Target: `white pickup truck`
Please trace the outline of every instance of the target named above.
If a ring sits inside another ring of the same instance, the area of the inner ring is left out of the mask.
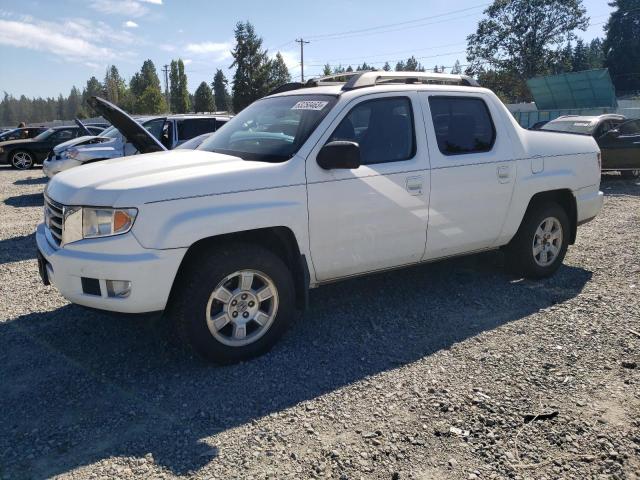
[[[466,76],[405,72],[365,72],[342,79],[326,78],[283,88],[247,107],[195,150],[175,150],[106,161],[63,172],[52,179],[45,192],[45,220],[36,233],[40,271],[45,283],[51,282],[70,302],[116,312],[166,311],[184,342],[199,354],[218,363],[236,362],[268,351],[307,302],[307,289],[348,277],[502,247],[510,268],[532,279],[548,276],[560,267],[568,246],[575,241],[577,226],[594,218],[602,207],[599,148],[591,137],[522,129],[497,97]]]

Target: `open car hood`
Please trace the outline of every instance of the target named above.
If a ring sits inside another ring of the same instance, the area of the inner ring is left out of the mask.
[[[88,104],[123,134],[129,142],[133,144],[137,151],[142,154],[168,150],[162,144],[141,125],[138,123],[125,112],[111,103],[99,97],[94,96],[88,99]]]

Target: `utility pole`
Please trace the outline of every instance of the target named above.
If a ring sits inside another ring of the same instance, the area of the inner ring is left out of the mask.
[[[167,105],[169,108],[169,110],[171,110],[170,105],[169,91],[168,78],[168,73],[169,65],[166,63],[163,67],[162,71],[164,72],[165,80],[165,94]]]
[[[301,38],[294,41],[300,44],[301,56],[301,82],[304,83],[304,44],[308,44],[311,42],[309,41],[305,41]]]

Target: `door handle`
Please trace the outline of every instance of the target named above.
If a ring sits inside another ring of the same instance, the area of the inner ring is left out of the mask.
[[[406,178],[406,188],[408,192],[412,195],[421,195],[422,193],[423,181],[422,177],[418,176],[414,176]]]

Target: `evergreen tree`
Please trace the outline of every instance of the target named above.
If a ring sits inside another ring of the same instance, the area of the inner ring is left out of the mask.
[[[140,72],[135,73],[130,82],[130,98],[126,99],[127,110],[131,113],[138,113],[142,114],[159,113],[167,111],[166,101],[162,93],[160,86],[160,82],[154,65],[151,60],[146,60],[143,64]]]
[[[342,65],[338,65],[340,66],[334,67],[333,72],[334,74],[338,74],[345,73],[345,69]]]
[[[328,63],[324,65],[322,75],[324,76],[328,76],[332,75],[332,70],[330,64],[328,64]]]
[[[65,117],[65,99],[62,94],[59,94],[56,105],[55,116],[55,118],[59,120],[63,120]]]
[[[383,71],[390,71],[391,69],[391,68],[388,61],[386,62],[385,63],[383,67]]]
[[[167,107],[165,98],[159,87],[149,86],[145,90],[141,96],[136,100],[136,109],[138,113],[147,114],[157,114],[167,112]]]
[[[214,93],[215,103],[215,111],[229,111],[231,104],[227,88],[228,82],[222,70],[217,69],[214,77],[213,84],[212,83]]]
[[[609,70],[617,92],[622,93],[640,90],[640,0],[613,0],[608,4],[615,9],[612,13],[605,27],[606,34],[603,47],[604,52],[606,52],[605,65]]]
[[[590,43],[588,47],[588,58],[589,68],[594,69],[603,68],[605,55],[604,56],[603,43],[600,38],[594,38]]]
[[[203,81],[198,87],[195,92],[194,97],[194,110],[196,113],[201,112],[211,112],[215,111],[215,106],[214,97],[211,89],[207,83]]]
[[[346,70],[346,72],[353,72],[353,69],[351,65],[349,65]]]
[[[90,97],[95,96],[103,97],[104,93],[103,85],[97,79],[94,75],[87,82],[85,89],[83,90],[82,99],[83,110],[88,112],[88,106],[87,101]]]
[[[269,61],[266,67],[268,71],[269,76],[268,80],[269,84],[269,91],[279,86],[287,83],[292,80],[287,67],[281,54],[279,51],[276,55],[275,59]]]
[[[455,74],[458,75],[462,73],[462,70],[461,65],[459,60],[456,60],[451,70],[451,74]]]
[[[586,48],[582,39],[578,39],[575,46],[573,50],[573,54],[571,60],[571,71],[576,72],[586,70],[590,68],[588,60],[588,52]]]
[[[178,71],[178,95],[176,101],[176,113],[187,113],[190,109],[190,98],[188,90],[187,82],[187,78],[184,69],[184,64],[182,59],[178,59],[177,65]]]
[[[398,61],[395,67],[395,71],[405,71],[406,69],[404,61]]]
[[[2,118],[2,125],[6,126],[18,125],[19,120],[17,120],[15,115],[14,110],[12,103],[12,98],[5,90],[4,97],[2,103],[3,107]]]
[[[82,97],[80,92],[77,87],[73,86],[67,99],[65,111],[64,116],[65,119],[72,119],[76,117],[84,117],[84,113],[82,107]]]
[[[406,62],[404,66],[405,71],[419,71],[420,65],[413,55]],[[437,65],[436,68],[437,70]]]
[[[104,95],[107,100],[117,105],[120,105],[121,101],[124,100],[126,87],[125,83],[115,65],[111,65],[106,71],[104,83]]]
[[[258,37],[253,26],[250,22],[238,22],[234,32],[236,44],[232,54],[234,60],[230,68],[235,68],[232,93],[233,109],[237,113],[254,101],[265,95],[268,91],[269,84],[268,80],[269,75],[267,51],[262,49],[262,39]]]

